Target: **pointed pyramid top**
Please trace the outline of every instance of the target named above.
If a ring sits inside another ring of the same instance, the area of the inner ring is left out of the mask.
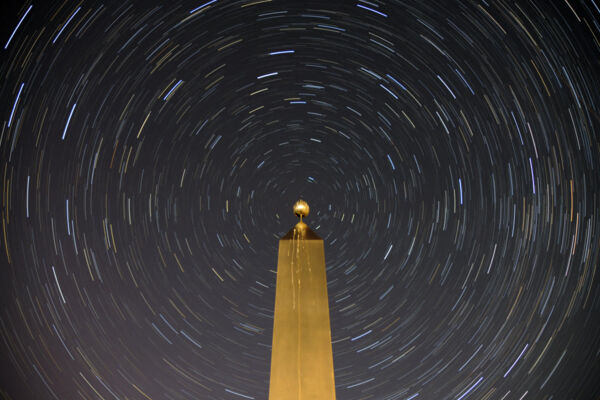
[[[294,214],[300,218],[300,221],[284,236],[280,240],[306,239],[304,240],[321,240],[321,238],[310,229],[307,224],[305,224],[301,219],[309,214],[310,209],[307,202],[301,199],[294,204],[293,208]]]

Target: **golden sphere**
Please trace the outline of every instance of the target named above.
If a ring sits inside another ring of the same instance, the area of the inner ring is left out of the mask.
[[[303,200],[299,200],[294,204],[293,208],[294,214],[300,218],[305,217],[309,214],[310,209],[308,203]]]

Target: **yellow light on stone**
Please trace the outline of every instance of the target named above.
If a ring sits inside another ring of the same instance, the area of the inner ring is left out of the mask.
[[[293,210],[300,220],[279,242],[271,368],[269,395],[269,400],[335,400],[335,388],[328,301],[323,240],[312,231],[302,220],[309,212],[309,206],[305,201],[300,200],[294,204]]]

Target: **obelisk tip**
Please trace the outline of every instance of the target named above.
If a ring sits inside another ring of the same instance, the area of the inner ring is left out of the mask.
[[[300,221],[302,221],[302,218],[307,216],[308,215],[310,210],[309,206],[307,202],[301,199],[294,204],[293,209],[294,214],[300,218]]]

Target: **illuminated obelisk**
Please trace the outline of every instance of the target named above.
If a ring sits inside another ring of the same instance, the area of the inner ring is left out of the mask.
[[[300,199],[294,206],[294,212],[301,220],[279,241],[274,322],[270,379],[269,400],[335,400],[334,374],[323,240],[312,231],[302,220],[309,212],[308,204]]]

